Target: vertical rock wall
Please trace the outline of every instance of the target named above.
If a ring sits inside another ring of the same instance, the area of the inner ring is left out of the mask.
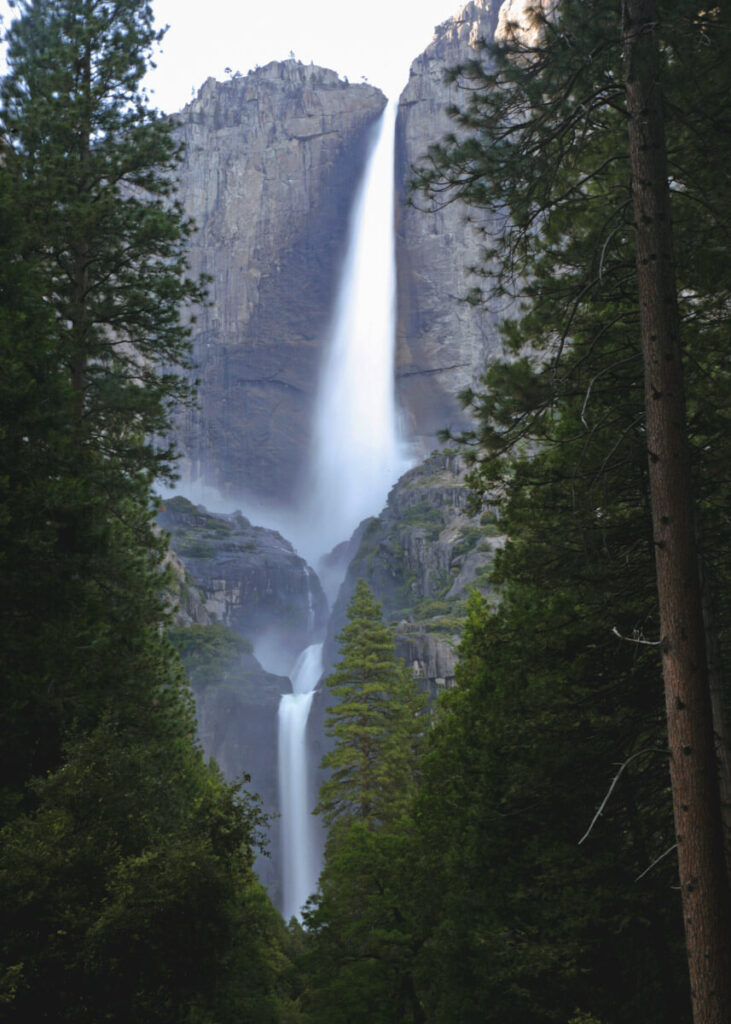
[[[435,432],[443,427],[462,428],[468,423],[456,397],[463,388],[476,383],[488,356],[500,349],[496,326],[500,313],[465,303],[464,298],[479,281],[467,268],[481,263],[481,227],[487,226],[487,219],[477,211],[468,212],[464,204],[453,202],[435,211],[419,193],[413,195],[413,206],[408,205],[413,167],[421,162],[430,147],[457,129],[446,110],[465,101],[457,85],[445,83],[445,71],[478,56],[479,39],[492,40],[498,20],[499,0],[474,0],[437,28],[432,43],[412,64],[409,80],[401,96],[397,124],[397,182],[402,202],[397,227],[398,293],[398,355],[397,378],[400,404],[408,416],[410,430],[426,452],[435,446]]]
[[[296,492],[299,470],[308,444],[313,396],[346,237],[349,211],[365,158],[370,129],[386,102],[377,88],[342,82],[335,72],[290,61],[272,63],[247,75],[221,84],[209,78],[196,97],[176,118],[187,151],[180,173],[180,200],[198,227],[190,246],[192,272],[210,274],[210,307],[199,311],[192,342],[201,382],[199,410],[180,415],[177,430],[185,476],[201,477],[224,493],[239,496],[249,493],[285,503]]]
[[[193,340],[201,385],[199,409],[180,414],[177,429],[185,476],[213,485],[225,496],[287,506],[297,500],[303,465],[308,451],[314,398],[346,241],[349,216],[372,129],[386,101],[379,89],[342,82],[334,72],[290,60],[271,64],[223,84],[210,79],[177,117],[186,152],[179,193],[185,210],[199,225],[190,247],[192,271],[211,274],[211,306],[199,312]],[[407,205],[412,169],[455,125],[446,110],[463,99],[457,86],[445,83],[445,71],[478,55],[479,39],[493,39],[500,10],[499,0],[473,0],[435,30],[434,41],[412,64],[409,81],[400,99],[397,126],[398,395],[408,431],[424,455],[435,446],[437,430],[468,425],[457,396],[463,388],[476,383],[488,357],[499,349],[497,324],[504,311],[469,305],[464,298],[480,280],[468,268],[481,262],[482,229],[490,226],[485,215],[454,202],[434,212],[419,194]]]

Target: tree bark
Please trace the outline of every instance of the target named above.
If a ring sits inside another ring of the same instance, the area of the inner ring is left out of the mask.
[[[71,380],[74,397],[77,436],[82,440],[84,432],[83,424],[86,395],[88,384],[88,286],[89,246],[86,238],[75,244],[73,250],[73,273],[74,281],[71,314],[72,331]],[[87,44],[78,63],[77,76],[77,87],[83,98],[82,113],[76,132],[76,143],[79,152],[80,176],[76,184],[79,191],[86,188],[87,167],[91,151],[91,128],[89,113],[92,107],[91,95],[91,50]]]
[[[656,27],[657,19],[654,0],[623,0],[623,14],[629,142],[635,225],[641,335],[644,365],[646,426],[671,779],[682,902],[695,1024],[726,1024],[731,1018],[731,929],[722,837],[721,816],[696,546],[680,345],[680,325],[674,267]]]
[[[702,607],[705,635],[711,705],[719,785],[723,839],[727,879],[731,888],[731,742],[725,696],[726,690],[726,674],[724,670],[723,656],[719,639],[719,629],[711,585],[701,556],[699,563]]]

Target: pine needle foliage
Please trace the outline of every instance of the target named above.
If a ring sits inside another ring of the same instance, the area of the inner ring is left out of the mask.
[[[333,749],[323,758],[322,767],[331,774],[322,785],[317,809],[331,830],[332,842],[357,821],[369,829],[381,829],[396,821],[407,809],[416,786],[419,742],[423,732],[425,699],[418,691],[404,662],[397,658],[393,633],[383,620],[381,607],[364,581],[359,579],[347,611],[349,621],[339,635],[341,658],[326,682],[336,701],[328,710],[327,733],[334,741]]]

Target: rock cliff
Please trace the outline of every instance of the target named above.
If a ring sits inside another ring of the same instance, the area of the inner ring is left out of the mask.
[[[365,157],[370,129],[386,102],[382,92],[370,86],[344,83],[335,72],[290,60],[274,63],[224,83],[208,79],[192,102],[176,116],[178,136],[187,146],[180,172],[179,197],[185,211],[198,225],[190,244],[191,270],[211,275],[210,306],[199,311],[192,340],[201,383],[199,409],[180,414],[177,429],[186,477],[203,477],[226,495],[254,495],[285,502],[296,493],[300,467],[308,443],[315,384],[346,238],[349,211]]]
[[[461,429],[468,425],[457,398],[461,390],[476,383],[488,356],[499,350],[497,324],[502,312],[468,304],[464,298],[481,280],[468,269],[481,263],[482,229],[490,227],[487,218],[457,202],[436,208],[418,193],[413,196],[413,205],[408,205],[413,168],[423,161],[429,148],[457,129],[448,112],[449,107],[464,102],[457,85],[445,82],[445,71],[477,57],[480,39],[493,40],[500,4],[499,0],[474,0],[437,28],[431,45],[412,63],[409,80],[400,98],[397,124],[396,173],[401,202],[397,227],[398,297],[398,338],[397,381],[400,404],[408,416],[410,431],[426,451],[434,447],[434,432],[446,427]]]
[[[170,598],[178,605],[170,635],[180,652],[195,698],[199,738],[207,756],[215,758],[229,782],[250,775],[250,789],[260,795],[264,811],[271,816],[269,838],[273,856],[257,861],[257,870],[276,902],[279,898],[279,799],[277,779],[278,707],[282,693],[292,692],[288,673],[299,651],[315,637],[325,632],[328,608],[317,576],[276,531],[253,526],[239,513],[228,515],[212,513],[180,496],[166,501],[158,516],[159,526],[170,534],[169,564],[174,578]],[[267,672],[259,658],[272,670]]]
[[[203,598],[205,610],[212,618],[250,640],[272,670],[286,674],[301,649],[324,632],[327,619],[327,603],[317,576],[284,538],[275,531],[253,526],[240,512],[229,515],[211,513],[181,496],[166,501],[158,516],[159,525],[169,533],[171,548],[184,564],[186,572]]]
[[[398,654],[411,665],[415,676],[434,697],[440,689],[453,683],[457,644],[470,588],[489,594],[488,576],[494,553],[503,541],[494,511],[489,508],[474,516],[469,509],[464,467],[459,456],[449,451],[436,451],[421,465],[406,473],[392,489],[384,513],[368,521],[362,529],[359,546],[353,558],[331,616],[326,647],[326,659],[330,665],[338,658],[334,637],[346,622],[345,609],[359,577],[365,579],[382,605],[386,620],[394,623]]]

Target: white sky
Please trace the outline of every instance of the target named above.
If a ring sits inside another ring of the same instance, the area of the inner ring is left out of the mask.
[[[397,96],[407,79],[410,63],[431,41],[434,26],[457,12],[466,0],[362,0],[356,3],[337,0],[151,0],[158,24],[170,26],[157,61],[157,68],[146,81],[153,103],[168,113],[180,109],[209,76],[226,80],[225,67],[245,74],[256,65],[286,59],[292,50],[299,60],[332,68],[352,82],[360,82],[363,76],[391,96]],[[7,25],[9,12],[7,0],[0,0],[0,11]]]

